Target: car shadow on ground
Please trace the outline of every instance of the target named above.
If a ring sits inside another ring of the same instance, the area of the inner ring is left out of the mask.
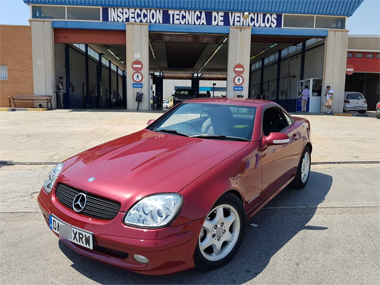
[[[226,265],[214,271],[204,272],[194,269],[166,276],[147,276],[134,273],[85,257],[68,248],[64,243],[59,241],[60,250],[73,262],[72,267],[80,273],[94,281],[103,284],[221,284],[240,284],[252,280],[265,269],[274,255],[280,250],[295,236],[302,230],[327,230],[322,226],[308,224],[317,210],[317,206],[323,202],[332,185],[333,177],[318,172],[312,171],[307,186],[301,190],[287,187],[264,208],[250,220],[241,247],[234,258]],[[252,222],[255,227],[251,226]]]

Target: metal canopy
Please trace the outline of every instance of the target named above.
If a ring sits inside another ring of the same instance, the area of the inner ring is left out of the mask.
[[[151,46],[149,59],[150,65],[149,69],[151,73],[159,72],[166,79],[190,79],[201,70],[202,75],[201,78],[205,80],[226,80],[227,74],[228,40],[228,35],[187,34],[186,34],[150,33],[150,42]],[[310,39],[310,37],[292,37],[290,36],[276,37],[271,36],[251,35],[251,57],[256,56],[251,62],[251,64],[256,62],[289,46],[296,45]],[[91,44],[90,46],[99,53],[103,53],[108,59],[112,59],[112,55],[109,53],[108,49],[112,50],[119,58],[125,62],[126,52],[126,45],[107,45]],[[221,44],[220,48],[206,65],[205,64],[215,51]],[[119,69],[125,69],[120,64]],[[227,38],[224,44],[221,43]]]
[[[227,1],[213,0],[170,0],[147,0],[143,1],[139,0],[53,0],[23,0],[27,4],[60,5],[87,6],[116,7],[145,8],[166,9],[193,10],[236,12],[278,13],[301,14],[326,15],[345,16],[351,16],[364,0],[253,0],[242,0],[238,1],[232,0]]]

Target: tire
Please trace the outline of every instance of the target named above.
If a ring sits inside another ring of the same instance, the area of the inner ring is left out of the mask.
[[[367,112],[364,110],[362,111],[357,111],[361,114],[365,114]]]
[[[380,110],[377,110],[376,113],[376,118],[379,119],[380,119]]]
[[[308,181],[310,175],[311,159],[311,155],[310,148],[306,145],[303,152],[298,166],[296,175],[290,186],[300,189],[304,188]]]
[[[245,230],[246,222],[245,212],[241,201],[234,195],[230,193],[227,193],[220,198],[215,204],[207,216],[199,235],[197,244],[194,255],[194,262],[196,267],[201,270],[206,271],[215,269],[229,262],[233,256],[234,256],[241,244]]]

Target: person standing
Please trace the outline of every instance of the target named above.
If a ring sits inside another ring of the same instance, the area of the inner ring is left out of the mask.
[[[307,104],[309,97],[310,92],[308,88],[308,86],[305,86],[304,90],[302,92],[300,98],[301,96],[302,102],[302,112],[306,112],[307,110]]]
[[[57,85],[57,89],[58,97],[59,104],[61,108],[64,108],[63,99],[64,90],[63,87],[63,78],[61,77],[59,77],[59,81]]]
[[[326,99],[326,103],[325,105],[328,110],[327,112],[328,114],[332,114],[333,112],[332,103],[334,91],[332,90],[330,86],[327,86],[326,89],[327,89],[325,95]]]

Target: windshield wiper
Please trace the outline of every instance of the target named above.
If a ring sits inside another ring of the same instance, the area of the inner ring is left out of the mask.
[[[208,139],[225,140],[244,141],[250,141],[247,139],[238,137],[234,137],[222,135],[197,135],[193,136],[190,137],[194,138],[201,138]]]
[[[168,133],[173,134],[174,134],[182,136],[189,137],[187,134],[182,133],[175,130],[169,129],[157,129],[153,131]]]

